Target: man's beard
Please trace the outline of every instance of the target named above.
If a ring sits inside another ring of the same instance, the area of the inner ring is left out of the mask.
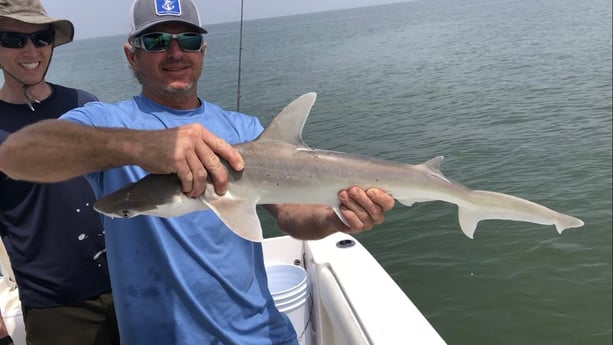
[[[191,82],[188,84],[183,84],[183,85],[179,87],[175,87],[171,85],[167,85],[164,89],[166,92],[177,95],[178,94],[191,93],[195,88],[195,82]]]

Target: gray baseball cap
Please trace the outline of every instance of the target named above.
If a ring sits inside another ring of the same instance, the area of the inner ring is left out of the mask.
[[[181,22],[193,26],[196,31],[200,33],[208,33],[201,25],[199,13],[197,8],[191,0],[135,0],[130,11],[129,22],[128,37],[132,37],[137,36],[144,32],[151,27],[164,22]]]
[[[14,20],[24,23],[33,24],[52,24],[55,30],[54,46],[58,46],[72,41],[74,36],[74,25],[68,20],[49,17],[39,0],[0,0],[0,21],[7,19]]]

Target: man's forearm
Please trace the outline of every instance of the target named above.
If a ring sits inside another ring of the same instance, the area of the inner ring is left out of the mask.
[[[136,148],[130,150],[131,145],[135,147],[135,139],[131,135],[131,131],[120,129],[101,129],[75,124],[67,121],[57,120],[46,120],[26,127],[10,135],[0,146],[0,170],[12,178],[18,180],[25,180],[37,182],[58,182],[87,173],[125,164],[130,160],[129,156],[138,154]]]
[[[366,190],[356,186],[338,192],[339,202],[339,210],[344,221],[341,220],[331,207],[323,205],[306,205],[290,204],[266,205],[265,207],[277,221],[278,226],[285,232],[296,238],[306,240],[320,239],[338,231],[349,233],[357,233],[370,230],[377,224],[381,224],[384,220],[384,213],[394,207],[394,200],[392,196],[381,189],[373,188]]]
[[[281,230],[295,238],[303,240],[315,240],[323,238],[337,231],[334,225],[333,219],[337,218],[332,209],[324,205],[278,204],[280,205],[265,205],[265,207],[277,221],[277,224]]]

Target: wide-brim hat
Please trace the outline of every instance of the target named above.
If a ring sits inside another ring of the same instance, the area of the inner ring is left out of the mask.
[[[58,46],[72,41],[74,37],[74,26],[69,20],[50,17],[47,14],[41,3],[37,0],[0,0],[0,20],[6,18],[29,24],[52,24],[55,30],[54,46]]]

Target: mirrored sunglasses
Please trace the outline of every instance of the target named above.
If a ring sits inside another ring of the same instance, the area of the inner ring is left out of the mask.
[[[55,33],[52,29],[47,29],[40,31],[28,34],[24,33],[12,32],[0,32],[0,46],[8,48],[24,48],[29,38],[32,41],[33,45],[38,48],[47,46],[52,45],[54,41]]]
[[[151,32],[130,39],[130,44],[134,47],[141,48],[149,52],[162,52],[168,50],[172,39],[176,39],[180,48],[184,51],[193,52],[201,50],[203,42],[203,35],[199,33],[189,32],[174,34],[162,32]]]

